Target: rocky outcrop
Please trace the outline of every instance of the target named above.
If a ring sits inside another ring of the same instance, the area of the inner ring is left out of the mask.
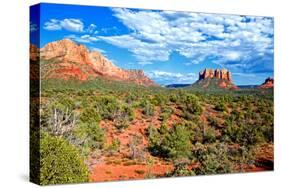
[[[232,83],[232,79],[231,72],[225,69],[204,69],[203,71],[199,72],[199,77],[198,81],[193,84],[194,87],[199,87],[207,89],[208,88],[230,89],[236,90],[237,89],[239,89],[236,85]]]
[[[199,80],[205,79],[207,78],[211,78],[224,79],[228,81],[232,82],[232,79],[230,71],[229,71],[225,69],[220,70],[220,69],[206,69],[202,71],[199,74]]]
[[[40,76],[40,71],[39,60],[40,55],[39,48],[37,48],[37,46],[33,44],[30,44],[29,52],[30,56],[30,66],[29,68],[30,80],[39,80]]]
[[[43,47],[40,51],[40,53],[41,59],[46,60],[50,60],[54,59],[61,62],[65,61],[70,62],[76,62],[80,64],[90,64],[90,60],[89,53],[88,49],[83,45],[79,45],[69,39],[66,39],[62,40],[49,43]]]
[[[77,44],[69,39],[65,39],[58,41],[49,43],[40,50],[41,61],[45,61],[50,63],[42,63],[42,73],[44,78],[59,78],[66,79],[75,78],[81,80],[87,80],[91,78],[100,77],[111,80],[132,82],[141,85],[148,85],[146,86],[157,85],[145,75],[143,71],[139,70],[125,70],[115,65],[109,60],[99,52],[95,51],[90,52],[84,45]]]
[[[259,86],[259,88],[264,89],[273,88],[274,86],[274,79],[269,77],[268,77],[263,84]]]
[[[39,59],[39,48],[36,48],[38,47],[33,44],[30,44],[30,49],[29,50],[30,56],[30,60],[33,61],[38,61]]]

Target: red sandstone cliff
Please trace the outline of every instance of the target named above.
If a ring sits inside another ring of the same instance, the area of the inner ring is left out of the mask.
[[[30,45],[29,51],[30,55],[30,60],[35,61],[39,60],[39,47],[38,49],[35,45],[31,44]]]
[[[87,80],[90,78],[100,77],[112,80],[132,82],[140,85],[144,85],[149,86],[156,84],[146,76],[142,70],[125,70],[120,68],[115,65],[100,53],[96,51],[90,52],[84,45],[78,44],[68,39],[58,41],[49,43],[40,50],[40,60],[43,62],[50,62],[48,63],[42,63],[41,73],[43,78],[59,78],[66,79],[75,78],[81,80]]]

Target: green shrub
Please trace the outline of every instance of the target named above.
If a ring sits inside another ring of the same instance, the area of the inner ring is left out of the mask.
[[[183,161],[183,162],[182,161],[178,162],[175,162],[174,164],[174,168],[172,172],[166,175],[174,177],[183,176],[192,176],[196,175],[193,171],[187,168],[187,166],[191,163],[187,162]]]
[[[212,127],[207,127],[205,130],[205,132],[203,136],[203,142],[206,143],[212,143],[216,141],[216,133],[214,128]]]
[[[197,176],[198,175],[214,174],[229,173],[233,172],[234,168],[233,164],[229,157],[230,157],[227,146],[224,144],[218,144],[208,145],[196,144],[195,149],[193,152],[194,155],[197,159],[200,164],[199,167],[194,170]]]
[[[113,140],[111,144],[107,147],[107,151],[111,152],[109,153],[114,153],[118,151],[119,151],[120,145],[120,140],[117,138]]]
[[[260,126],[248,124],[243,124],[243,123],[238,125],[234,124],[228,126],[225,131],[225,136],[226,136],[231,139],[231,141],[238,143],[244,146],[249,146],[254,145],[260,142],[264,141],[264,136],[261,130],[260,131]]]
[[[104,96],[96,99],[96,102],[95,107],[97,110],[101,115],[103,119],[114,120],[114,119],[116,115],[120,110],[121,105],[120,103],[115,97],[111,96]]]
[[[141,109],[142,107],[142,112],[144,115],[150,117],[148,116],[153,116],[154,114],[154,109],[155,111],[154,106],[155,105],[151,104],[148,100],[143,100],[140,104]]]
[[[80,123],[74,130],[74,135],[78,138],[80,145],[85,148],[102,148],[104,143],[104,132],[100,127],[98,123],[94,122],[92,123]]]
[[[88,182],[88,170],[79,154],[78,150],[72,145],[63,139],[51,136],[43,132],[40,142],[40,184],[43,185],[53,184],[74,183]]]
[[[168,103],[168,97],[164,94],[156,94],[153,101],[153,104],[156,105],[160,106],[165,105]]]
[[[83,110],[81,116],[80,115],[80,120],[85,123],[100,122],[101,120],[101,116],[97,111],[96,109],[92,108],[87,108]]]
[[[218,102],[217,102],[214,109],[218,111],[225,112],[223,111],[227,111],[227,108],[224,102],[220,101]]]
[[[152,129],[149,136],[150,145],[149,148],[150,152],[154,155],[158,155],[163,157],[168,158],[174,159],[179,158],[189,157],[191,153],[190,133],[185,126],[181,125],[175,125],[174,127],[167,131],[166,132],[164,128],[163,127],[161,133],[159,128],[158,130]]]
[[[120,131],[122,131],[129,127],[130,123],[128,119],[127,118],[123,118],[121,117],[119,118],[114,121],[115,123],[115,127]]]
[[[214,127],[220,128],[223,127],[223,120],[220,120],[219,118],[212,116],[208,116],[208,121],[211,126]]]
[[[134,114],[132,108],[128,106],[122,106],[119,110],[119,112],[115,115],[114,124],[116,128],[120,131],[122,131],[129,127],[130,123],[134,118]]]
[[[194,115],[199,115],[201,114],[203,110],[201,106],[199,98],[196,96],[195,95],[183,92],[180,96],[180,102],[179,104],[184,112],[186,112],[185,111]]]
[[[172,114],[173,113],[173,109],[170,107],[165,105],[165,106],[161,108],[160,120],[162,121],[166,121]]]

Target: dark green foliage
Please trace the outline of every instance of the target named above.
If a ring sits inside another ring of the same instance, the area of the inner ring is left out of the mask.
[[[215,105],[215,110],[225,112],[223,111],[227,111],[227,108],[224,102],[220,101]]]
[[[190,161],[188,160],[184,161],[175,161],[174,164],[174,168],[172,172],[166,175],[169,176],[175,177],[182,176],[192,176],[196,175],[192,170],[188,169],[188,165],[190,165]]]
[[[219,128],[223,127],[224,124],[223,124],[222,120],[221,120],[216,117],[212,116],[208,116],[208,119],[209,125],[213,126],[211,127]]]
[[[111,96],[102,96],[104,97],[97,98],[96,105],[95,103],[95,108],[101,115],[103,119],[114,120],[115,117],[119,115],[121,109],[121,105],[120,103],[115,97]]]
[[[151,102],[155,105],[162,106],[167,105],[168,101],[168,99],[167,95],[160,93],[158,94],[156,94],[153,101]]]
[[[100,122],[101,120],[101,116],[98,112],[97,109],[93,108],[87,108],[83,110],[81,116],[80,115],[80,120],[85,123],[87,123]]]
[[[165,106],[161,108],[160,120],[162,121],[166,121],[172,114],[173,113],[173,109],[165,105]]]
[[[203,137],[203,143],[212,143],[216,141],[216,133],[214,128],[212,127],[206,127],[205,130]]]
[[[152,129],[149,136],[150,142],[150,147],[149,147],[152,154],[156,155],[160,155],[160,156],[173,159],[185,157],[189,157],[191,153],[190,133],[185,126],[181,125],[175,125],[174,127],[169,130],[168,130],[164,127],[163,127],[158,130]]]
[[[104,137],[104,131],[99,127],[98,123],[94,122],[90,123],[81,123],[76,127],[74,131],[74,135],[76,136],[79,141],[80,145],[87,148],[101,148],[103,147]]]
[[[147,100],[143,100],[139,105],[141,108],[144,115],[150,117],[148,116],[153,116],[154,114],[154,112],[155,108],[154,110],[154,105]]]
[[[130,123],[133,119],[134,118],[134,114],[132,108],[128,106],[124,105],[125,106],[121,106],[121,108],[119,110],[118,115],[117,113],[114,120],[115,126],[116,128],[121,131],[125,130],[128,126],[129,128]]]
[[[229,157],[228,147],[224,144],[220,144],[208,145],[197,144],[193,153],[196,158],[200,164],[200,166],[194,170],[197,175],[214,174],[227,173],[231,173],[234,169],[233,165]]]
[[[187,93],[183,92],[180,95],[180,99],[179,104],[184,112],[187,112],[193,115],[200,115],[202,112],[202,108],[198,97],[192,94]]]
[[[63,139],[54,137],[47,134],[43,132],[40,142],[40,184],[43,185],[53,184],[74,183],[88,182],[88,172],[87,168],[84,163],[82,158],[81,158],[78,150],[72,145]]]
[[[261,130],[260,132],[260,127],[259,127],[255,125],[247,125],[245,124],[237,125],[234,124],[229,126],[226,129],[226,133],[225,133],[230,139],[232,141],[236,143],[238,143],[244,146],[249,146],[254,145],[264,140]]]

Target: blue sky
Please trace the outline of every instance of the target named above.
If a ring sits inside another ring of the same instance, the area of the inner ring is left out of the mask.
[[[69,5],[49,4],[41,4],[40,12],[41,18],[40,20],[31,13],[31,21],[30,25],[31,37],[31,42],[34,42],[32,38],[40,31],[40,48],[50,42],[63,39],[68,38],[85,45],[91,50],[95,50],[99,51],[103,54],[117,66],[127,69],[143,69],[148,76],[159,84],[184,83],[194,83],[198,78],[198,72],[206,68],[224,68],[229,69],[232,73],[234,83],[238,85],[256,84],[260,84],[264,81],[266,77],[273,77],[273,60],[274,52],[273,39],[274,35],[273,30],[273,18],[265,17],[231,15],[196,13],[186,12],[164,11],[132,9]]]

